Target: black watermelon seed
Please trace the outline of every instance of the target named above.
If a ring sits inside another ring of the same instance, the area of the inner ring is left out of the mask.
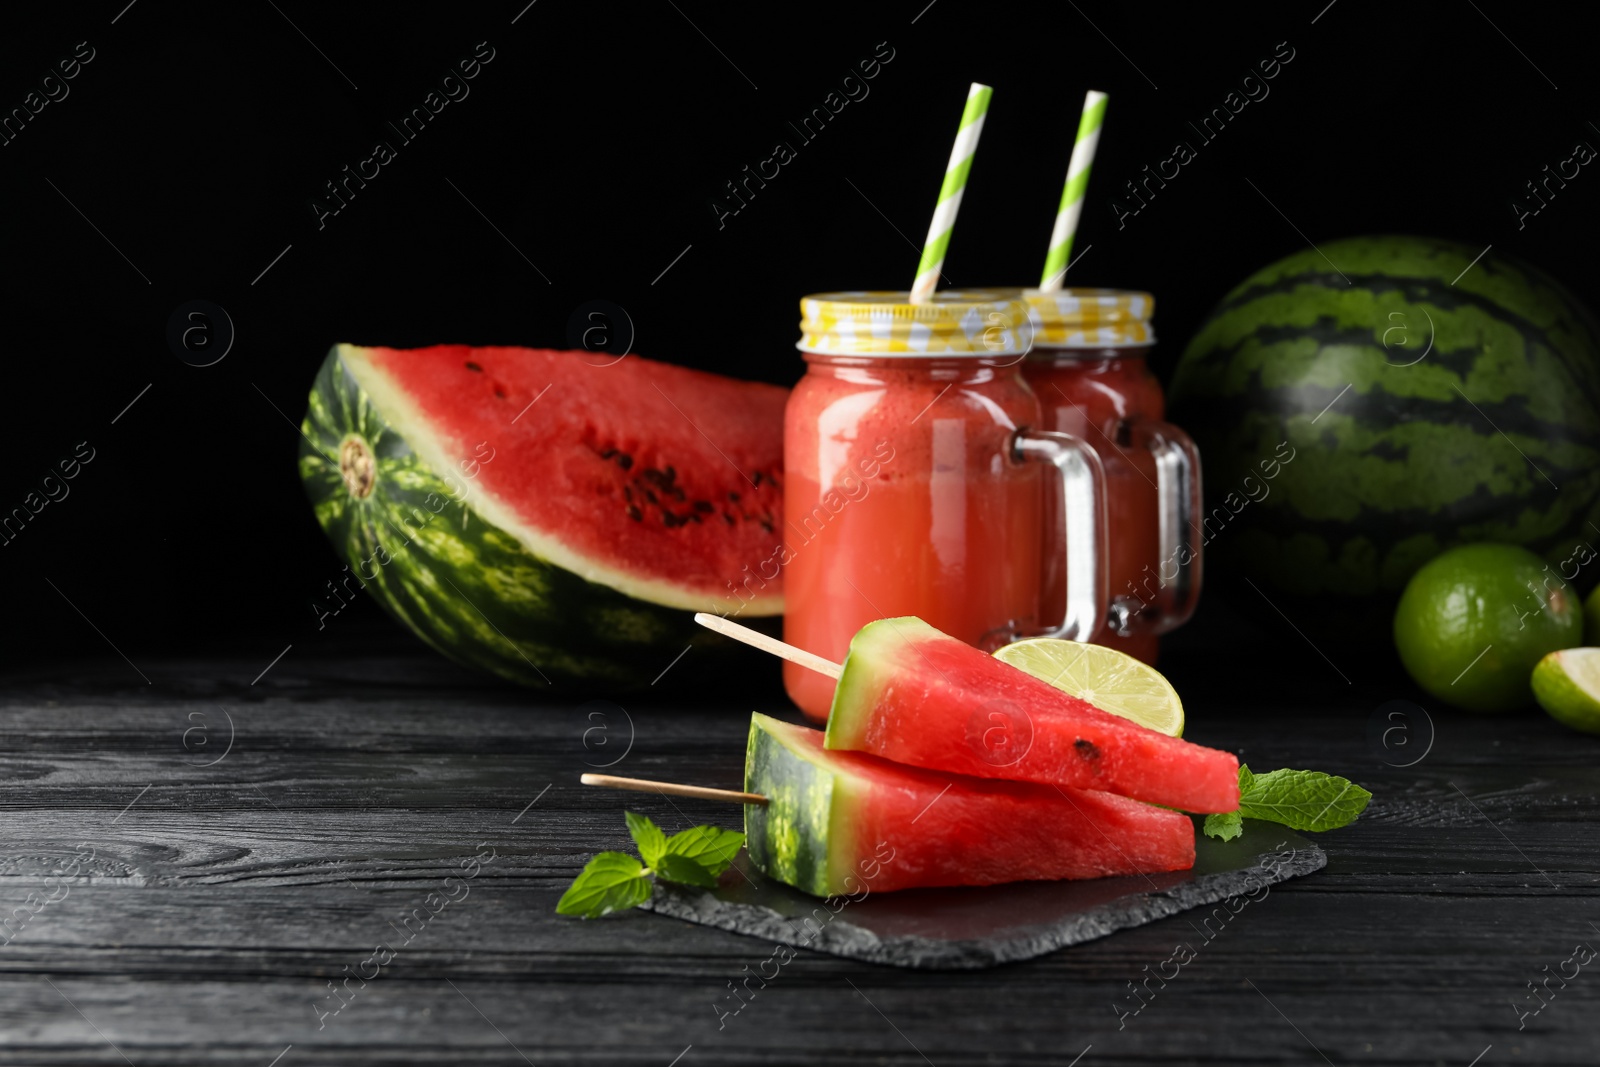
[[[627,509],[628,516],[635,521],[642,521],[642,513],[637,506],[630,504]]]
[[[662,520],[665,527],[672,528],[683,523],[674,513],[664,510],[662,514]]]
[[[650,489],[646,488],[643,491],[650,504],[658,504],[659,500],[656,494]]]
[[[730,500],[737,502],[741,499],[740,494],[735,491],[730,491],[727,495]]]
[[[633,464],[633,457],[625,453],[617,453],[617,461],[619,465],[623,470],[627,470],[631,468]]]
[[[476,363],[468,360],[465,364],[466,368],[474,372],[482,373],[482,367]]]
[[[713,507],[710,502],[702,500],[698,500],[693,503],[693,507],[696,512],[707,513],[712,511]]]
[[[723,516],[727,524],[731,526],[736,525],[734,517],[730,514],[725,512]]]
[[[616,456],[618,450],[614,448],[607,448],[599,453],[599,457],[604,460],[609,460]]]
[[[506,394],[498,385],[493,391],[495,396],[502,399],[506,398]]]
[[[1074,748],[1080,757],[1087,760],[1097,760],[1100,755],[1100,751],[1094,743],[1086,739],[1080,738],[1074,742]]]

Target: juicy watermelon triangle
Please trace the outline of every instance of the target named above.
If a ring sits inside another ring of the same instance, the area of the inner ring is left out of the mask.
[[[752,861],[767,875],[816,896],[827,896],[937,886],[986,885],[1019,880],[1083,879],[1190,869],[1195,859],[1194,830],[1189,816],[1107,793],[1013,781],[997,781],[929,771],[864,754],[823,748],[823,733],[753,713],[746,757],[745,789],[768,797],[767,805],[745,805],[746,841]]]
[[[1227,813],[1239,807],[1238,762],[1234,755],[1171,737],[1102,710],[940,631],[920,619],[908,617],[871,622],[854,636],[836,688],[825,738],[830,749],[862,751],[906,764],[979,777],[1032,781],[1106,792],[1196,813]]]
[[[666,607],[761,616],[781,613],[783,604],[776,563],[781,506],[782,424],[786,391],[776,386],[744,382],[631,356],[619,364],[586,353],[452,345],[410,350],[339,345],[335,352],[382,418],[430,470],[461,483],[473,513],[517,540],[530,554],[629,597]]]

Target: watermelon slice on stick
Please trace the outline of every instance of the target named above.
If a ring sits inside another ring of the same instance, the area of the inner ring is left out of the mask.
[[[795,660],[838,678],[826,734],[827,749],[860,751],[914,766],[979,777],[1021,780],[1110,793],[1196,813],[1231,812],[1239,807],[1236,757],[1171,737],[1111,714],[941,632],[921,620],[909,617],[871,622],[855,635],[842,667],[803,652]],[[742,628],[714,616],[696,615],[696,621],[742,640]],[[774,639],[759,635],[759,647],[776,652]]]
[[[935,886],[974,886],[1021,880],[1081,879],[1186,870],[1194,863],[1194,826],[1188,816],[1109,794],[1028,783],[979,779],[910,767],[863,753],[827,750],[821,732],[754,713],[746,752],[745,793],[586,775],[586,783],[744,802],[747,846],[751,859],[766,875],[819,897]]]
[[[1194,861],[1194,829],[1188,816],[1109,794],[1019,782],[986,780],[929,771],[861,753],[827,749],[821,732],[754,713],[746,759],[746,790],[768,796],[768,804],[746,807],[746,840],[751,858],[768,876],[818,896],[930,886],[984,885],[1021,880],[1081,879],[1190,869]]]

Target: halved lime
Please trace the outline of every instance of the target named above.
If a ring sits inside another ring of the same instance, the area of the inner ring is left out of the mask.
[[[1118,715],[1169,736],[1182,737],[1185,720],[1182,704],[1177,692],[1160,672],[1130,655],[1102,646],[1052,638],[1033,638],[1007,645],[994,652],[995,657],[1087,702],[1108,713]]]
[[[1544,656],[1533,669],[1531,680],[1533,692],[1538,702],[1553,718],[1579,731],[1600,734],[1600,648],[1585,647],[1557,651]]]

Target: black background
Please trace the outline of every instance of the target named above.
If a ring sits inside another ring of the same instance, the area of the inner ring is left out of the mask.
[[[777,8],[693,2],[308,5],[299,0],[228,5],[115,0],[8,15],[0,49],[0,111],[18,107],[40,77],[87,40],[96,56],[0,155],[8,358],[0,511],[9,511],[84,440],[96,459],[0,553],[7,612],[6,662],[108,653],[91,624],[129,656],[197,652],[220,640],[260,643],[264,661],[286,642],[319,640],[311,602],[340,568],[312,518],[295,475],[296,429],[313,374],[334,341],[406,346],[450,341],[567,347],[569,316],[585,300],[606,299],[628,310],[642,355],[788,385],[798,377],[797,299],[808,291],[909,286],[968,83],[983,80],[996,92],[944,273],[959,286],[1036,281],[1085,88],[1109,91],[1110,107],[1069,283],[1153,290],[1164,375],[1210,306],[1246,274],[1311,242],[1380,231],[1445,236],[1540,264],[1591,303],[1600,269],[1592,255],[1600,182],[1587,168],[1520,231],[1510,200],[1581,139],[1598,146],[1592,22],[1504,0],[1453,3],[1055,4],[1035,8],[948,0]],[[418,105],[441,77],[485,40],[495,53],[469,89],[320,230],[309,201],[389,134],[382,122]],[[170,314],[193,298],[224,306],[238,333],[228,357],[205,369],[180,362],[164,340]],[[1200,146],[1184,124],[1212,108],[1283,41],[1295,56],[1212,144]],[[1181,136],[1200,154],[1121,230],[1109,204],[1123,182],[1166,157]],[[895,56],[812,144],[790,129],[885,41]],[[720,229],[709,201],[784,140],[799,156]]]

